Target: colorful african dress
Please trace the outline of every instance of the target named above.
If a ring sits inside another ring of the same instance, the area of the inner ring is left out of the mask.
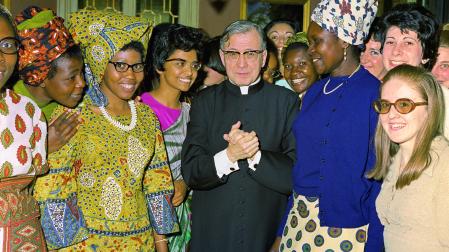
[[[157,118],[148,106],[136,103],[137,117],[137,124],[132,130],[126,131],[114,126],[101,114],[95,114],[87,105],[81,104],[81,116],[83,121],[77,133],[64,147],[49,156],[50,171],[48,175],[37,180],[35,196],[41,207],[43,227],[49,248],[64,248],[60,251],[154,251],[153,233],[166,234],[179,231],[176,215],[170,201],[173,191],[173,185],[163,138]],[[131,116],[113,116],[114,120],[126,125],[130,124]]]
[[[0,251],[46,251],[45,241],[39,221],[39,209],[37,203],[31,195],[32,185],[36,175],[44,174],[47,170],[46,159],[46,141],[47,129],[44,116],[36,104],[26,97],[21,96],[10,90],[6,90],[1,96],[0,101],[0,222]]]
[[[142,96],[142,102],[150,106],[154,111],[158,117],[161,123],[171,171],[174,180],[182,180],[181,167],[181,150],[187,131],[187,125],[189,118],[190,105],[187,103],[182,103],[181,109],[172,109],[161,104],[148,93],[144,93]],[[191,197],[189,194],[184,201],[179,206],[175,207],[176,212],[179,222],[180,228],[180,232],[169,236],[169,251],[183,252],[187,249],[191,236]]]

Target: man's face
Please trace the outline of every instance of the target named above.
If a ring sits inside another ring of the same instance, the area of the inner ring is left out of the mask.
[[[239,86],[245,86],[254,82],[260,74],[261,69],[265,62],[267,54],[266,50],[262,50],[260,38],[256,30],[250,30],[249,32],[234,34],[229,37],[229,41],[225,44],[224,49],[220,51],[220,57],[226,69],[227,75],[231,82]]]

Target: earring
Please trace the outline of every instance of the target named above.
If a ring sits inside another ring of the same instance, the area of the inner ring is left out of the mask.
[[[344,61],[348,60],[347,59],[347,48],[348,47],[344,48]]]

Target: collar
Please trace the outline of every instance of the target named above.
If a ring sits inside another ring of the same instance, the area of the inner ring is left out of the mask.
[[[252,94],[257,92],[262,88],[264,83],[263,79],[259,76],[254,82],[248,85],[244,86],[239,86],[235,84],[235,83],[228,79],[228,82],[226,82],[226,87],[233,93],[243,95]]]

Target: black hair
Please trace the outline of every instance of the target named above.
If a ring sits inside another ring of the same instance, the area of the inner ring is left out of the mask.
[[[408,30],[416,32],[419,40],[420,40],[423,50],[423,59],[430,59],[424,66],[427,69],[431,69],[436,60],[438,45],[438,33],[439,23],[431,12],[421,5],[407,3],[409,4],[398,4],[388,13],[384,17],[382,21],[383,37],[382,45],[384,44],[387,31],[392,26],[396,26],[400,28],[401,32]]]
[[[157,85],[159,79],[159,75],[155,70],[164,71],[164,63],[175,50],[181,50],[187,52],[193,50],[195,50],[199,61],[202,62],[203,46],[205,38],[205,34],[199,29],[178,24],[171,24],[167,29],[162,31],[156,36],[152,37],[155,39],[151,42],[151,46],[149,49],[148,56],[145,63],[148,80],[144,82],[145,84],[152,83],[153,85]]]
[[[79,45],[75,44],[67,49],[66,51],[57,58],[51,62],[50,68],[48,73],[47,75],[47,79],[51,79],[57,74],[58,66],[60,62],[66,59],[76,59],[81,61],[82,63],[83,59],[83,58],[81,49]]]
[[[280,18],[279,19],[275,19],[269,22],[263,29],[265,34],[268,35],[268,32],[274,25],[282,23],[288,24],[294,31],[294,33],[300,32],[299,31],[298,23],[288,19]]]
[[[375,17],[370,27],[369,32],[365,39],[364,40],[364,45],[367,43],[372,39],[374,41],[382,43],[383,40],[384,42],[383,31],[381,24],[381,20],[379,17]],[[363,46],[362,50],[366,50],[365,46]]]
[[[120,50],[121,51],[131,50],[135,50],[137,52],[141,55],[141,59],[143,62],[145,54],[145,49],[143,43],[139,41],[132,41],[129,43],[124,45]]]
[[[262,69],[262,72],[266,70],[268,66],[270,57],[271,57],[271,54],[274,54],[277,61],[278,59],[278,50],[275,45],[274,42],[267,38],[266,39],[266,44],[267,56],[265,64]],[[281,63],[282,62],[278,62],[278,67]]]
[[[286,57],[287,59],[287,55],[290,51],[299,50],[305,50],[307,53],[307,51],[309,47],[306,43],[300,42],[294,42],[290,44],[289,44],[286,48],[283,53],[282,58],[284,62],[281,63],[285,63]]]
[[[226,70],[221,60],[219,52],[220,48],[220,36],[218,36],[213,38],[206,42],[203,54],[204,62],[202,63],[208,67],[223,75],[226,75]]]

